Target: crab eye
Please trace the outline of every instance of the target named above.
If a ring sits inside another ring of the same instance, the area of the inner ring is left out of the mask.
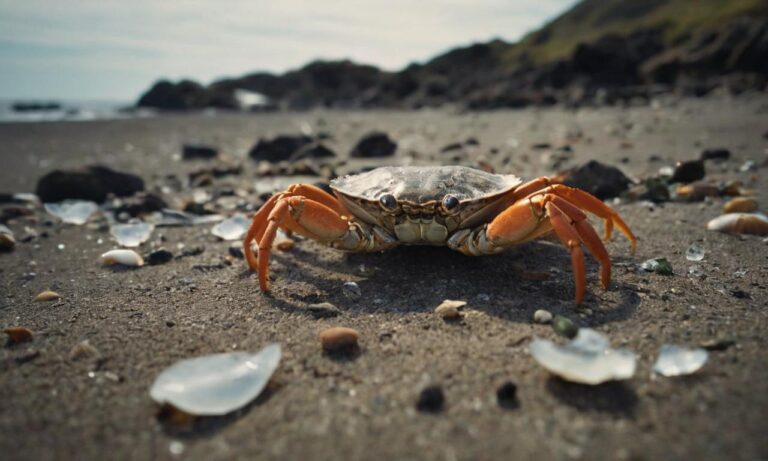
[[[393,210],[397,208],[397,201],[393,195],[389,194],[385,194],[380,197],[379,201],[382,207],[387,210]]]
[[[443,199],[442,204],[444,208],[445,209],[449,211],[455,209],[459,204],[459,199],[456,197],[452,195],[446,195]]]

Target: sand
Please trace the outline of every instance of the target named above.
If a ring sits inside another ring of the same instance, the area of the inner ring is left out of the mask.
[[[640,239],[636,256],[631,256],[626,240],[619,236],[607,245],[615,265],[611,288],[604,292],[597,281],[598,265],[590,258],[586,301],[576,309],[569,255],[560,245],[547,241],[531,243],[494,257],[470,258],[444,248],[404,247],[382,254],[344,254],[303,239],[292,252],[274,255],[272,295],[264,296],[242,260],[217,269],[230,244],[212,237],[207,226],[155,230],[154,239],[178,255],[178,245],[205,247],[203,253],[136,270],[113,270],[99,266],[98,255],[114,246],[107,233],[88,226],[45,225],[44,212],[8,224],[20,237],[25,225],[48,232],[49,237],[18,244],[14,252],[0,255],[0,327],[21,325],[34,331],[34,341],[0,349],[0,447],[3,459],[441,459],[632,459],[763,459],[768,457],[765,416],[768,412],[768,245],[761,237],[724,235],[705,230],[705,222],[721,213],[723,199],[703,203],[620,203],[615,206]],[[164,184],[166,174],[182,175],[206,163],[175,160],[183,142],[210,142],[235,159],[243,157],[258,137],[309,129],[333,135],[327,145],[344,157],[363,133],[379,128],[401,142],[396,157],[373,162],[354,161],[337,169],[342,172],[367,164],[454,163],[453,153],[439,154],[441,146],[472,137],[480,142],[470,157],[481,155],[499,170],[529,178],[553,172],[533,143],[571,144],[576,164],[592,158],[620,167],[631,177],[642,178],[675,161],[696,158],[704,147],[726,147],[734,153],[730,162],[708,165],[708,180],[741,179],[754,190],[764,212],[768,203],[766,168],[740,173],[739,166],[749,158],[764,165],[768,143],[768,97],[750,96],[665,102],[657,108],[535,109],[474,114],[445,111],[401,112],[323,112],[241,115],[171,115],[145,119],[0,125],[0,189],[13,192],[32,191],[38,178],[51,169],[98,162],[143,176],[150,188]],[[246,408],[228,416],[201,420],[186,429],[163,423],[147,390],[160,371],[180,359],[232,350],[256,351],[269,342],[281,342],[285,354],[268,392]],[[632,380],[589,387],[556,379],[534,362],[527,349],[533,337],[557,339],[550,326],[533,323],[533,312],[542,308],[608,334],[613,345],[630,348],[640,355],[638,370]],[[653,377],[650,366],[664,342],[693,346],[725,336],[737,342],[724,351],[713,351],[702,372],[683,378]],[[327,356],[320,347],[318,332],[330,326],[352,327],[360,332],[360,353],[346,357]],[[441,385],[446,398],[444,411],[428,415],[415,409],[421,389]],[[467,301],[461,322],[446,322],[432,311],[444,298]],[[667,277],[638,271],[637,264],[651,257],[668,257],[676,274]],[[513,409],[498,406],[495,391],[509,380],[517,385],[518,405]],[[257,167],[245,158],[245,173],[215,183],[253,188]],[[340,316],[316,319],[306,307],[317,302],[333,302]],[[685,249],[700,240],[707,254],[700,264],[686,261]],[[86,339],[99,355],[71,359],[71,349]],[[357,301],[343,296],[342,285],[345,281],[357,281],[363,294]],[[62,300],[40,303],[31,299],[46,288],[60,292]],[[686,274],[694,263],[706,274],[702,279]],[[546,280],[530,280],[529,272],[546,272]]]

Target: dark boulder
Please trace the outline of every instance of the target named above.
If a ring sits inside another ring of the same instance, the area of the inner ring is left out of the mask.
[[[89,166],[81,169],[65,170],[56,170],[45,175],[38,181],[36,193],[42,202],[57,202],[68,199],[76,199],[89,200],[100,203],[107,199],[109,194],[121,197],[131,196],[137,192],[144,190],[144,181],[139,177],[131,174],[118,172],[104,166]]]
[[[275,162],[289,159],[299,150],[313,141],[310,137],[302,135],[282,135],[271,139],[262,139],[250,150],[249,155],[251,159],[258,161],[264,161]]]
[[[152,88],[142,95],[136,106],[154,108],[164,110],[179,110],[200,109],[208,106],[210,97],[206,88],[196,82],[188,80],[183,80],[177,83],[173,83],[164,79],[154,84]]]
[[[631,182],[629,178],[625,176],[623,172],[617,168],[593,160],[571,169],[560,175],[557,179],[564,184],[573,187],[581,189],[588,192],[602,200],[615,197],[627,190]]]
[[[388,134],[381,132],[371,132],[363,137],[352,150],[351,155],[353,157],[367,158],[376,157],[387,157],[393,155],[397,148],[397,144],[389,138]]]

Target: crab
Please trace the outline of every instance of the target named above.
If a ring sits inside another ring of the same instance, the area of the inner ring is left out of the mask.
[[[515,175],[495,174],[463,166],[412,166],[407,167],[380,167],[364,173],[336,178],[329,183],[334,196],[313,185],[295,184],[272,196],[256,213],[244,240],[244,251],[250,270],[257,271],[261,291],[268,292],[268,267],[271,249],[279,227],[341,250],[356,252],[377,252],[403,245],[443,245],[467,255],[491,255],[554,232],[570,253],[573,270],[576,304],[582,303],[586,288],[584,245],[601,265],[601,285],[607,290],[611,275],[611,261],[605,246],[588,220],[585,210],[604,220],[604,239],[610,239],[614,225],[629,239],[633,255],[636,247],[636,239],[629,227],[616,212],[591,194],[559,183],[557,179],[540,177],[525,183]],[[252,243],[257,242],[258,252],[254,255]]]

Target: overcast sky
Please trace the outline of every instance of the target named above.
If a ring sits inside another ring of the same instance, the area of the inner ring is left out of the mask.
[[[268,0],[0,0],[0,98],[27,98],[96,99],[133,101],[159,77],[175,79],[186,77],[206,83],[223,76],[238,76],[255,70],[282,71],[299,67],[314,59],[350,59],[395,71],[414,61],[422,62],[453,47],[496,38],[514,41],[571,6],[576,0],[367,0],[290,1]]]

